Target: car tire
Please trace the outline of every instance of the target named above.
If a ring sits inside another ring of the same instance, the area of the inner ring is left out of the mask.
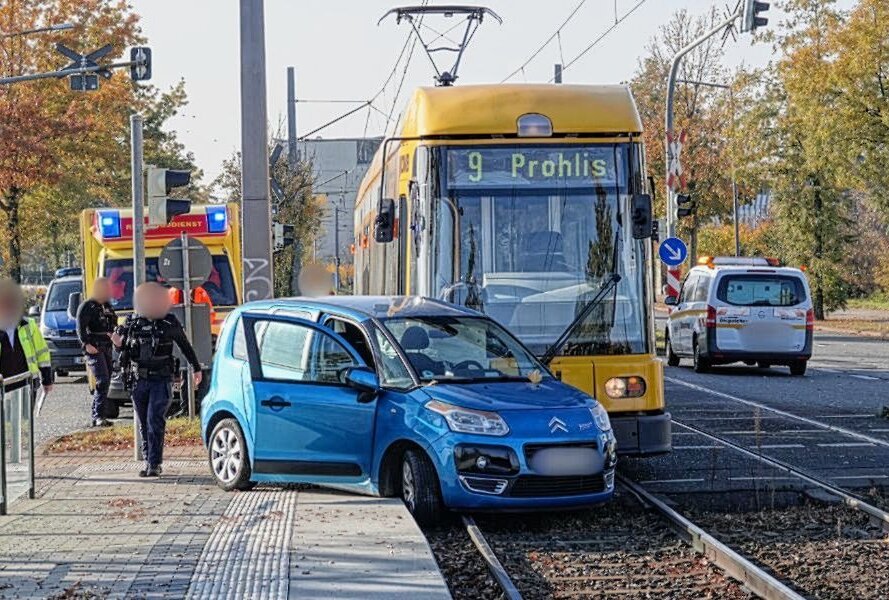
[[[696,338],[693,347],[693,360],[694,358],[693,367],[695,372],[700,373],[705,373],[709,371],[711,366],[709,360],[702,356],[700,348]]]
[[[106,401],[103,405],[102,410],[104,418],[109,419],[118,419],[120,411],[120,406],[115,400],[107,399],[106,397]]]
[[[807,367],[807,361],[801,360],[797,360],[799,361],[794,361],[789,364],[790,372],[791,376],[802,376],[805,374]]]
[[[443,511],[437,472],[428,457],[421,451],[409,449],[403,454],[401,474],[401,496],[406,506],[419,525],[432,525],[440,521]]]
[[[226,491],[245,490],[254,487],[256,483],[249,481],[252,473],[246,444],[241,428],[236,420],[232,418],[227,418],[220,421],[214,428],[209,438],[208,449],[208,463],[217,485]]]
[[[763,361],[758,361],[757,366],[761,369],[767,369],[771,368],[771,363]]]
[[[666,359],[667,365],[671,367],[675,367],[679,366],[680,362],[680,358],[673,350],[671,341],[669,336],[666,336],[665,341],[665,349]]]

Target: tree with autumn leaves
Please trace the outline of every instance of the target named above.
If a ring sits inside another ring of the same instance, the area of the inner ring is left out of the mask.
[[[839,11],[834,0],[786,0],[772,4],[787,16],[779,22],[775,18],[755,42],[773,45],[775,59],[763,69],[727,73],[721,66],[720,39],[687,57],[680,79],[705,80],[712,77],[731,86],[732,93],[698,90],[689,85],[677,87],[676,129],[686,129],[690,140],[682,157],[698,207],[697,219],[679,229],[692,240],[693,251],[702,228],[702,243],[709,252],[732,253],[731,236],[723,224],[731,220],[731,172],[736,168],[742,203],[751,200],[759,189],[769,190],[771,201],[771,219],[755,230],[742,227],[742,245],[749,254],[767,252],[790,264],[807,265],[817,319],[842,305],[851,294],[866,294],[880,287],[889,292],[889,185],[889,32],[889,5],[883,0],[860,0],[847,12]],[[663,110],[667,66],[675,51],[713,20],[713,14],[694,20],[682,11],[664,26],[641,63],[632,84],[645,126],[649,170],[663,186],[664,154]]]
[[[78,213],[85,207],[127,205],[130,195],[129,115],[140,111],[145,117],[145,161],[170,167],[195,169],[194,160],[163,124],[186,103],[183,83],[164,93],[152,86],[134,85],[127,72],[116,72],[94,92],[71,92],[67,80],[46,80],[0,86],[0,222],[4,241],[0,250],[3,261],[2,272],[20,280],[24,258],[58,267],[66,253],[79,249]],[[0,31],[15,32],[55,23],[75,23],[73,30],[34,36],[19,36],[0,39],[0,73],[11,75],[57,70],[67,61],[53,49],[57,41],[84,53],[111,43],[115,56],[122,56],[130,46],[145,42],[138,25],[138,19],[126,2],[105,0],[7,0],[0,5]],[[196,187],[191,194],[200,196],[202,191]]]

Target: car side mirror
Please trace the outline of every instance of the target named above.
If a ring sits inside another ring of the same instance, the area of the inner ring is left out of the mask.
[[[678,305],[678,298],[675,296],[666,296],[664,300],[665,305],[670,306],[674,306]]]
[[[370,402],[374,400],[380,388],[379,380],[375,371],[367,367],[350,367],[345,372],[343,378],[346,385],[360,392],[358,399],[359,402]]]
[[[387,243],[392,242],[394,238],[395,214],[395,201],[392,199],[384,199],[379,212],[375,220],[374,238],[377,243]]]
[[[68,300],[68,305],[67,310],[69,318],[76,319],[77,311],[81,303],[81,292],[70,293]]]
[[[30,307],[28,311],[28,315],[32,317],[36,317],[40,315],[41,311],[41,309],[39,305],[34,305]]]
[[[635,194],[632,198],[632,226],[634,239],[646,239],[651,237],[652,231],[652,202],[650,194]]]

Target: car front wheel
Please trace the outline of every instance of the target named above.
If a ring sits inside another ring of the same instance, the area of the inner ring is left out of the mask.
[[[432,525],[439,521],[443,511],[437,474],[428,457],[420,451],[408,450],[404,454],[402,464],[401,496],[407,508],[417,522],[421,525]]]
[[[208,450],[208,458],[211,471],[219,487],[227,491],[251,489],[255,484],[250,481],[251,469],[246,445],[242,431],[236,420],[231,418],[222,419],[216,426],[211,434]]]

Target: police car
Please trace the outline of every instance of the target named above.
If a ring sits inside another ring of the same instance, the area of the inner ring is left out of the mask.
[[[695,371],[704,372],[714,365],[740,362],[765,368],[775,365],[788,365],[793,376],[804,375],[812,350],[814,315],[808,283],[803,271],[797,268],[781,267],[776,259],[732,257],[701,257],[685,278],[678,297],[667,297],[666,304],[673,307],[666,327],[666,353],[668,366],[678,366],[682,358],[692,358]]]
[[[223,490],[247,489],[259,482],[312,483],[375,495],[400,496],[418,522],[435,522],[445,509],[549,509],[585,506],[609,500],[613,493],[616,444],[607,413],[595,399],[555,378],[518,340],[489,317],[472,310],[421,297],[330,296],[323,299],[283,299],[245,304],[228,315],[219,338],[210,391],[202,403],[202,433],[211,473]]]

